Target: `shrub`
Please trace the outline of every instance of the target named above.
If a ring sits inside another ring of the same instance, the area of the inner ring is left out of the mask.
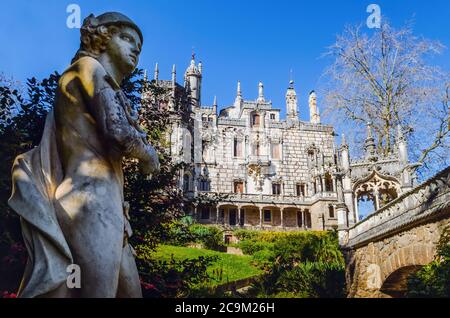
[[[212,226],[207,226],[199,224],[192,224],[189,229],[192,239],[194,242],[202,244],[204,248],[214,250],[218,250],[222,249],[225,245],[223,241],[223,237],[222,232],[219,228]]]

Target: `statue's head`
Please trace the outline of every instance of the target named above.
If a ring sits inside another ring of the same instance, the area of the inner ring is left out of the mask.
[[[124,74],[130,74],[137,66],[143,42],[143,38],[142,33],[138,26],[130,19],[121,13],[113,12],[108,12],[96,17],[92,14],[85,19],[81,28],[81,41],[80,48],[72,61],[72,63],[84,56],[88,56],[96,58],[103,54],[107,54],[110,60],[122,70]]]

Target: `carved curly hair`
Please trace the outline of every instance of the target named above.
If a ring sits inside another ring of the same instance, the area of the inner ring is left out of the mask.
[[[97,58],[101,53],[105,51],[108,44],[112,37],[112,35],[119,31],[118,27],[113,25],[107,26],[103,25],[99,25],[98,21],[93,14],[84,19],[83,24],[80,31],[82,36],[80,38],[81,42],[80,47],[71,62],[72,64],[82,57],[87,56]]]

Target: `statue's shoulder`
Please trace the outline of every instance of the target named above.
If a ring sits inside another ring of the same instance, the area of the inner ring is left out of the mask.
[[[81,88],[86,91],[89,95],[93,95],[97,91],[109,85],[106,79],[107,75],[105,70],[99,61],[94,58],[87,56],[80,58],[68,67],[62,75],[60,81],[60,87],[71,89],[73,83]]]

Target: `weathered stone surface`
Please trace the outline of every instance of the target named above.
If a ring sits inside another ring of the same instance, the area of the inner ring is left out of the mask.
[[[142,171],[147,174],[158,169],[159,163],[154,149],[146,142],[145,135],[138,125],[136,115],[118,84],[133,71],[137,64],[143,39],[139,28],[128,18],[118,13],[107,13],[97,17],[90,16],[83,22],[82,44],[71,65],[62,75],[57,89],[54,109],[48,116],[40,145],[31,151],[16,158],[13,169],[14,190],[9,205],[21,216],[24,239],[30,256],[19,293],[19,297],[141,297],[141,291],[139,278],[132,251],[127,239],[131,234],[128,218],[128,204],[124,202],[122,162],[123,157],[139,158]],[[70,287],[65,283],[71,271],[67,272],[71,264],[79,265],[80,286]]]

